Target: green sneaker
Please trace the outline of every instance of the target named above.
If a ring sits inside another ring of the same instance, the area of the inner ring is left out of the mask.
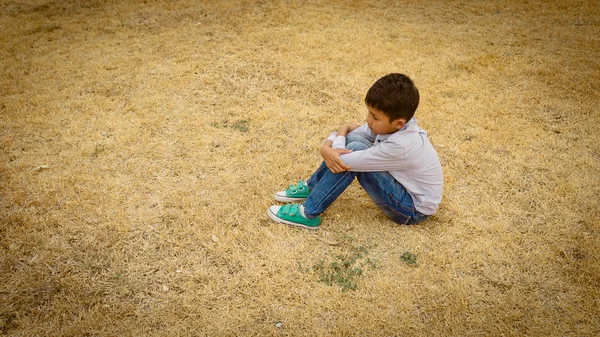
[[[300,209],[301,205],[299,204],[289,204],[282,206],[273,206],[269,207],[268,212],[269,217],[274,221],[279,223],[301,227],[314,230],[318,229],[321,221],[320,217],[310,219],[303,216]]]
[[[276,192],[274,196],[275,200],[283,202],[291,202],[304,201],[308,196],[310,192],[310,189],[303,180],[300,180],[297,185],[291,184],[287,190],[283,191]]]

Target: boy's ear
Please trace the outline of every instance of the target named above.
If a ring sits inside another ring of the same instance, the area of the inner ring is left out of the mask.
[[[406,121],[403,117],[392,122],[393,126],[398,130],[402,129],[402,128],[406,123]]]

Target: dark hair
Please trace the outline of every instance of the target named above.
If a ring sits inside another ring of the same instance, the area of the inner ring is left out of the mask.
[[[403,118],[407,121],[413,117],[419,103],[419,92],[414,83],[408,76],[397,73],[392,73],[382,77],[373,84],[366,94],[365,103],[368,105],[381,111],[389,118],[390,122]]]

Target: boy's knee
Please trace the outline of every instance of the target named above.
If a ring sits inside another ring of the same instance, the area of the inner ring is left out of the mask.
[[[370,147],[365,144],[360,142],[353,141],[355,142],[347,142],[346,147],[346,149],[354,151],[360,151],[365,150],[369,148]]]
[[[352,134],[350,134],[346,136],[346,148],[354,151],[358,151],[367,149],[373,145],[367,140],[367,139],[360,135]]]
[[[346,144],[355,142],[362,143],[366,145],[370,144],[370,143],[367,139],[360,135],[354,134],[349,134],[347,135],[346,136]]]

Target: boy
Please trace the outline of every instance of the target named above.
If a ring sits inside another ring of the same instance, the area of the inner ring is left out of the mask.
[[[393,221],[400,224],[417,224],[436,212],[442,199],[443,181],[443,173],[437,153],[427,138],[427,133],[417,126],[414,115],[419,103],[419,92],[410,78],[402,74],[393,73],[378,79],[368,91],[365,100],[368,112],[367,123],[361,126],[349,124],[340,126],[337,131],[331,134],[320,151],[324,161],[311,177],[305,182],[301,180],[297,185],[290,185],[288,190],[275,193],[275,200],[283,202],[303,202],[303,203],[269,207],[268,214],[271,219],[280,223],[311,229],[318,229],[321,222],[320,216],[351,183],[355,177],[378,207]]]

